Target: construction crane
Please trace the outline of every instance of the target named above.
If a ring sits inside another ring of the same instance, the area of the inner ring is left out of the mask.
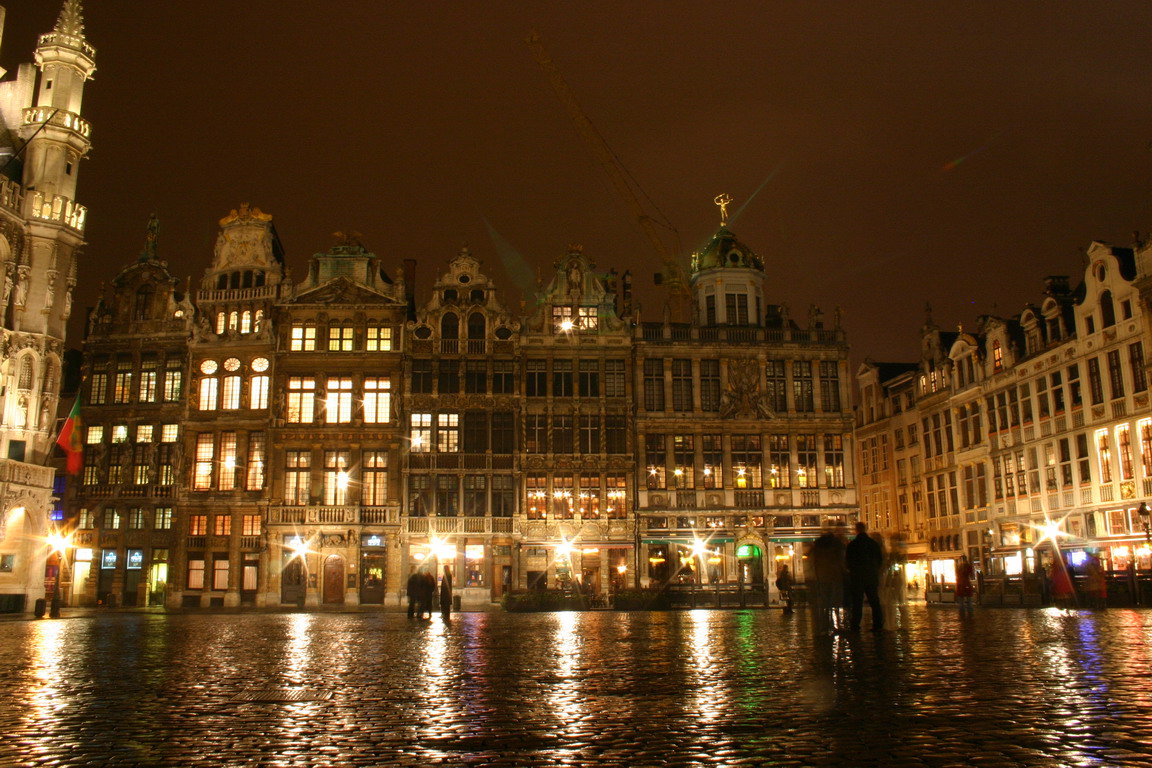
[[[671,293],[670,304],[674,321],[688,321],[691,317],[692,297],[686,274],[675,253],[669,250],[656,228],[656,223],[635,192],[631,176],[579,104],[548,52],[538,32],[531,30],[525,40],[537,62],[546,72],[552,87],[582,136],[634,219],[638,223],[655,250],[663,266],[663,271],[657,274],[657,282],[666,285]]]

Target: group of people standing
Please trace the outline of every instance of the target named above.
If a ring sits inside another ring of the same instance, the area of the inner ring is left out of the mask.
[[[448,621],[453,604],[453,582],[450,567],[445,565],[438,587],[436,575],[433,570],[413,569],[407,581],[408,608],[407,613],[408,618],[430,619],[433,612],[433,606],[436,601],[437,592],[439,592],[439,605],[442,618]]]
[[[866,524],[856,523],[856,536],[846,543],[834,531],[827,531],[814,541],[808,553],[808,581],[813,587],[816,629],[819,634],[859,630],[863,620],[865,599],[870,607],[872,632],[881,632],[885,627],[885,616],[892,613],[891,606],[887,612],[882,603],[882,594],[887,592],[884,548],[878,540],[868,534]],[[840,611],[845,607],[849,608],[846,627]]]

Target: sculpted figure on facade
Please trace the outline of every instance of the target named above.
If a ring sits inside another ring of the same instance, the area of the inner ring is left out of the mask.
[[[728,368],[728,386],[721,395],[720,412],[722,418],[766,418],[772,415],[760,386],[760,366],[755,357],[730,361]]]
[[[27,302],[29,277],[31,271],[31,267],[27,265],[20,265],[17,269],[17,278],[15,286],[15,305],[20,308],[24,308]]]

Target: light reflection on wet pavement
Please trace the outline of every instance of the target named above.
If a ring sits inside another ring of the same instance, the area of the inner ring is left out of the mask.
[[[1152,612],[1114,610],[1105,613],[994,609],[967,618],[945,608],[908,607],[897,633],[816,639],[806,615],[759,611],[656,613],[459,614],[450,621],[410,622],[402,614],[336,613],[205,615],[114,614],[52,621],[13,621],[0,624],[0,765],[689,765],[1080,766],[1152,764]],[[239,701],[238,693],[273,694],[285,690],[331,696],[313,701]]]

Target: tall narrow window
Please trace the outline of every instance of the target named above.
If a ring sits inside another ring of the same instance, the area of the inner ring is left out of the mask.
[[[411,364],[411,389],[413,394],[431,394],[433,390],[432,360],[424,359],[414,359]]]
[[[435,492],[436,498],[436,514],[440,516],[457,516],[459,512],[459,477],[454,475],[440,475],[435,478],[436,482]]]
[[[211,490],[212,482],[214,458],[214,436],[210,433],[202,433],[197,436],[194,476],[193,486],[195,490]]]
[[[460,426],[458,413],[438,413],[437,418],[437,451],[442,452],[458,452],[460,448]]]
[[[343,423],[350,423],[352,414],[352,379],[348,377],[342,378],[328,378],[327,383],[325,417],[325,421],[330,424]]]
[[[220,436],[220,468],[218,472],[218,490],[233,490],[236,486],[237,460],[237,434],[233,432],[223,432]]]
[[[541,413],[529,413],[524,415],[525,441],[526,453],[534,455],[542,455],[550,451],[550,445],[547,438],[548,430],[547,414]]]
[[[831,488],[844,488],[844,461],[843,438],[840,434],[826,434],[823,436],[824,442],[824,462],[825,486]]]
[[[673,410],[679,412],[688,412],[693,410],[693,386],[691,360],[685,359],[672,359],[672,400]]]
[[[763,460],[761,436],[757,434],[739,434],[731,436],[732,478],[732,484],[736,489],[755,488],[762,488],[762,468]]]
[[[624,473],[608,473],[605,478],[606,492],[606,509],[607,517],[617,519],[626,517],[628,512],[627,477]]]
[[[315,379],[311,377],[289,377],[288,384],[286,420],[289,423],[313,423],[315,416]]]
[[[575,434],[575,417],[570,414],[554,414],[553,421],[552,449],[554,454],[571,454],[575,452],[576,445]]]
[[[250,377],[249,396],[249,408],[253,410],[259,410],[268,408],[268,399],[270,383],[270,377],[267,375],[260,374]]]
[[[165,365],[165,372],[163,398],[165,402],[175,402],[181,400],[183,393],[183,375],[182,364],[179,359],[168,359]]]
[[[217,409],[218,397],[218,386],[219,380],[215,377],[205,377],[200,379],[200,387],[198,405],[200,411],[208,411]]]
[[[596,414],[582,414],[580,418],[579,453],[587,455],[599,454],[601,445],[600,436],[600,416]]]
[[[411,413],[410,418],[410,446],[412,452],[430,452],[432,448],[432,413]]]
[[[717,359],[700,360],[700,390],[701,410],[708,412],[715,412],[719,410],[721,389],[720,384],[720,365]]]
[[[1145,418],[1138,422],[1142,469],[1144,478],[1152,478],[1152,419]]]
[[[362,459],[363,470],[362,481],[362,496],[361,503],[366,506],[382,506],[387,504],[388,498],[388,464],[386,451],[364,451]]]
[[[438,390],[439,394],[456,394],[460,392],[460,360],[455,360],[441,359],[438,365]]]
[[[1143,392],[1148,388],[1147,383],[1147,373],[1145,365],[1142,343],[1139,341],[1129,345],[1129,360],[1134,393],[1138,394]]]
[[[777,414],[787,413],[787,386],[784,361],[780,360],[768,360],[765,364],[765,371],[767,379],[767,389],[768,406]]]
[[[411,475],[408,479],[408,514],[412,517],[426,517],[433,513],[431,491],[431,485],[432,477],[428,475]]]
[[[826,413],[833,413],[841,410],[840,387],[838,361],[821,361],[819,365],[820,369],[821,409]]]
[[[1108,431],[1106,428],[1096,431],[1096,437],[1100,475],[1100,481],[1103,483],[1112,483],[1112,459]]]
[[[488,412],[475,410],[465,412],[463,416],[463,452],[475,454],[485,453],[488,449]]]
[[[600,385],[599,362],[596,360],[581,360],[579,363],[579,395],[583,398],[598,398],[600,395]]]
[[[285,456],[284,504],[289,505],[305,505],[309,503],[310,491],[311,455],[310,451],[286,451]]]
[[[730,325],[747,325],[749,322],[748,303],[748,298],[746,294],[740,293],[725,293],[726,322]]]
[[[694,435],[688,434],[675,434],[673,438],[673,480],[676,488],[686,489],[695,487],[695,462]]]
[[[261,490],[264,486],[266,457],[265,452],[265,435],[261,431],[249,434],[248,461],[245,488],[250,491]]]
[[[221,400],[220,403],[222,409],[227,410],[234,410],[239,409],[241,398],[241,384],[242,378],[238,375],[229,375],[222,378]]]
[[[483,517],[487,515],[488,508],[487,499],[487,478],[482,475],[465,475],[464,480],[464,515],[470,517]]]
[[[1112,350],[1107,353],[1107,361],[1108,365],[1111,399],[1117,399],[1124,397],[1125,393],[1120,355],[1120,350]]]
[[[796,439],[797,451],[797,483],[800,488],[812,488],[817,487],[817,466],[816,435],[798,435]]]
[[[514,481],[512,476],[506,475],[496,475],[491,478],[491,516],[507,518],[512,517],[515,508],[514,499]]]
[[[1135,478],[1134,470],[1133,453],[1131,441],[1130,429],[1128,424],[1122,424],[1117,427],[1117,440],[1119,456],[1120,480],[1131,480]]]
[[[625,373],[625,362],[622,360],[605,360],[605,396],[611,398],[617,398],[626,396]]]
[[[547,515],[547,503],[546,474],[537,472],[530,472],[525,477],[526,509],[528,519],[545,519]]]
[[[644,360],[643,370],[644,374],[643,382],[644,386],[644,406],[646,411],[657,412],[665,410],[664,387],[664,360],[660,358],[650,358]]]
[[[574,387],[573,364],[571,360],[553,360],[552,396],[568,398],[575,395]]]
[[[713,435],[702,435],[701,442],[703,467],[702,472],[702,487],[707,488],[717,488],[722,487],[724,475],[722,436],[714,433]]]
[[[96,372],[92,374],[88,403],[92,405],[100,405],[105,404],[107,400],[108,382],[108,374],[104,372]]]
[[[347,504],[347,492],[349,485],[349,451],[343,450],[325,451],[324,456],[325,464],[324,487],[324,505],[339,506]]]
[[[666,438],[664,434],[646,434],[645,439],[645,447],[647,487],[651,489],[662,489],[666,487],[666,475],[667,455]]]
[[[515,394],[515,374],[513,361],[507,360],[497,360],[493,362],[492,391],[493,394]]]
[[[491,414],[491,450],[493,454],[505,455],[513,453],[515,445],[514,434],[514,414],[510,411],[498,411]]]
[[[145,357],[141,363],[141,373],[139,385],[138,401],[142,403],[155,403],[157,398],[158,370],[158,360],[154,357]]]
[[[791,487],[791,453],[788,435],[783,434],[774,434],[769,436],[769,452],[770,472],[769,483],[771,488],[786,488]]]
[[[1090,358],[1088,361],[1088,373],[1091,401],[1093,405],[1098,405],[1104,402],[1103,386],[1102,381],[1100,367],[1098,358]]]
[[[364,391],[363,402],[365,423],[377,424],[390,422],[391,409],[391,389],[390,376],[366,378],[364,382]]]
[[[118,369],[115,377],[113,391],[113,403],[129,403],[131,399],[133,379],[132,360],[121,360],[118,364]],[[25,357],[22,363],[21,374],[19,385],[21,389],[31,389],[31,357]],[[24,375],[24,370],[28,371],[27,382]]]
[[[814,412],[814,402],[811,360],[792,361],[793,391],[795,407],[798,412]]]
[[[547,397],[547,380],[546,361],[542,360],[527,360],[525,364],[525,395],[528,397]]]

